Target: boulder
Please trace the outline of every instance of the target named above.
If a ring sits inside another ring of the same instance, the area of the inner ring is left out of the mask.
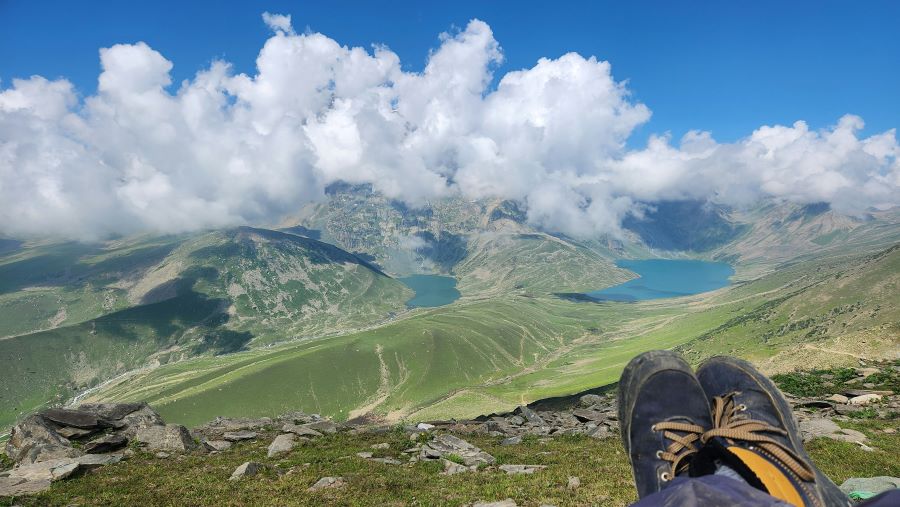
[[[232,446],[231,442],[223,440],[208,440],[203,442],[204,445],[208,450],[220,452],[228,449]]]
[[[307,491],[313,492],[325,489],[337,488],[341,487],[345,485],[345,480],[341,477],[323,477],[316,482],[316,483],[309,487]]]
[[[51,480],[29,481],[19,478],[0,477],[0,497],[12,497],[35,494],[42,492],[50,488],[51,484]]]
[[[142,427],[138,429],[135,436],[135,440],[145,445],[149,450],[170,451],[188,451],[194,449],[196,445],[187,429],[183,425],[168,424],[170,425]]]
[[[329,420],[322,420],[316,422],[304,424],[305,427],[311,429],[315,430],[321,433],[336,433],[337,429],[337,425],[333,422]]]
[[[602,396],[594,394],[585,394],[579,398],[579,403],[581,407],[586,408],[601,404],[603,400]]]
[[[513,445],[517,445],[523,442],[523,436],[512,436],[514,437],[509,437],[504,439],[501,441],[501,445],[506,446]]]
[[[13,427],[9,439],[6,444],[6,453],[15,463],[32,463],[45,460],[79,456],[80,452],[73,448],[69,440],[60,436],[44,418],[37,414],[32,414],[19,422]]]
[[[574,417],[581,421],[586,422],[590,421],[597,422],[603,422],[606,418],[605,414],[598,411],[585,409],[575,409],[572,413]]]
[[[294,437],[295,438],[294,434],[287,433],[287,434],[278,435],[268,447],[267,456],[271,458],[272,457],[289,452],[295,447]]]
[[[871,404],[882,400],[882,394],[871,393],[869,394],[865,394],[853,397],[849,399],[849,404],[858,406],[862,406]]]
[[[235,442],[254,439],[258,437],[258,433],[253,431],[243,430],[242,431],[228,432],[224,433],[223,436],[224,439],[231,442]]]
[[[475,446],[457,437],[447,434],[442,434],[437,436],[423,446],[420,454],[420,458],[425,459],[436,459],[451,455],[455,455],[461,458],[466,466],[473,466],[481,464],[492,464],[496,461],[494,457]]]
[[[468,472],[477,470],[477,466],[471,466],[471,467],[460,464],[444,459],[443,461],[444,469],[441,473],[441,475],[454,475],[460,473]]]
[[[282,431],[285,432],[292,433],[299,436],[318,437],[322,436],[321,432],[315,430],[302,425],[299,425],[291,423],[287,423],[282,427]]]
[[[799,428],[804,441],[808,441],[812,439],[834,433],[840,430],[840,427],[835,423],[829,419],[821,418],[814,418],[805,420],[799,422]]]
[[[499,469],[505,472],[509,475],[518,474],[533,474],[534,472],[542,470],[547,467],[544,465],[527,465],[509,464],[504,465],[500,465]]]
[[[839,394],[834,394],[827,398],[828,401],[830,401],[841,404],[846,404],[849,400],[849,398],[843,395]]]
[[[126,447],[128,440],[124,435],[114,434],[98,438],[93,440],[85,444],[83,450],[87,453],[99,454],[111,452]]]
[[[520,415],[526,419],[528,423],[536,425],[542,426],[546,424],[542,417],[538,415],[535,411],[531,409],[526,406],[519,406],[514,412],[515,414]]]
[[[474,502],[473,507],[517,507],[516,502],[509,498],[499,501],[491,501],[487,502],[483,501]]]
[[[52,422],[58,425],[91,430],[112,427],[113,425],[108,421],[98,416],[97,414],[82,410],[55,408],[50,408],[39,413],[44,419]]]
[[[248,461],[238,466],[229,478],[230,481],[237,481],[244,477],[254,476],[259,473],[259,471],[263,469],[265,465],[255,462]]]

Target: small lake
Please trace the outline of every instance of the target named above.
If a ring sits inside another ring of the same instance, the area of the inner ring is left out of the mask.
[[[584,294],[594,301],[635,301],[685,296],[715,290],[729,285],[729,277],[734,274],[734,270],[728,263],[691,260],[648,259],[650,260],[620,260],[615,263],[620,267],[635,272],[640,276],[619,285]]]
[[[414,275],[397,279],[415,291],[415,296],[406,302],[409,308],[426,307],[436,307],[449,304],[460,298],[460,293],[456,288],[456,279],[452,277],[437,275]]]

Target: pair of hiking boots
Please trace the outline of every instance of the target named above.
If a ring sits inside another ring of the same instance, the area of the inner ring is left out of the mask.
[[[788,402],[773,383],[747,362],[732,357],[714,357],[702,364],[695,373],[679,355],[670,351],[651,351],[634,358],[623,372],[619,386],[619,418],[624,446],[630,457],[639,497],[643,498],[666,488],[678,477],[697,477],[714,474],[730,475],[786,503],[797,506],[833,507],[849,505],[847,497],[812,464],[802,445],[802,439]]]

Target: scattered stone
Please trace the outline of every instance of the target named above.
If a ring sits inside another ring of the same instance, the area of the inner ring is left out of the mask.
[[[196,445],[187,429],[181,425],[170,424],[163,426],[152,426],[138,429],[135,435],[135,440],[140,443],[144,444],[149,450],[176,451],[182,452],[194,449]]]
[[[398,465],[402,464],[402,462],[394,458],[386,457],[382,458],[371,458],[370,461],[378,462],[380,463],[392,465]]]
[[[441,474],[444,475],[452,475],[466,472],[477,471],[477,466],[467,466],[445,459],[443,460],[444,470]]]
[[[520,415],[526,419],[529,423],[543,426],[547,423],[534,411],[526,406],[520,406],[515,410],[514,414]]]
[[[269,446],[268,449],[267,455],[270,459],[275,456],[289,452],[295,447],[294,434],[288,433],[278,435]]]
[[[327,433],[331,434],[336,433],[337,429],[337,425],[333,422],[329,420],[323,420],[315,422],[304,424],[307,428],[315,430],[322,433]]]
[[[849,398],[843,395],[839,394],[834,394],[827,398],[827,400],[837,403],[844,404],[846,404],[849,400]]]
[[[581,484],[580,478],[576,476],[570,476],[569,478],[568,476],[567,488],[568,490],[573,491],[579,488]]]
[[[893,393],[893,391],[885,390],[871,390],[847,389],[841,393],[851,398],[871,394],[876,394],[884,396],[891,396]]]
[[[112,434],[90,441],[84,445],[83,451],[90,454],[108,453],[122,448],[126,446],[128,442],[128,440],[125,436],[117,434]]]
[[[501,441],[501,445],[505,446],[516,445],[521,444],[523,440],[523,436],[512,436],[514,437],[509,437],[504,439]]]
[[[95,429],[111,427],[111,423],[97,416],[97,414],[86,411],[56,408],[50,408],[39,413],[43,418],[59,425],[91,430]]]
[[[423,431],[428,431],[434,428],[435,426],[431,424],[427,423],[420,423],[416,425],[416,428]]]
[[[299,425],[292,423],[287,423],[282,427],[282,431],[294,434],[300,436],[314,437],[318,437],[322,436],[322,433],[310,428],[303,425]]]
[[[12,497],[39,493],[50,488],[51,484],[51,480],[44,480],[28,481],[24,479],[18,478],[0,477],[0,497]]]
[[[215,451],[219,452],[224,451],[228,449],[232,446],[231,442],[224,440],[208,440],[203,442],[204,446],[211,451]]]
[[[236,481],[242,478],[256,475],[264,466],[263,464],[248,461],[237,467],[229,478],[230,481]]]
[[[420,455],[420,459],[437,459],[452,455],[458,456],[466,466],[470,466],[482,464],[494,464],[495,458],[479,448],[457,437],[447,434],[442,434],[437,436],[423,446]]]
[[[516,503],[512,499],[508,498],[500,501],[487,502],[481,501],[474,503],[472,507],[518,507]]]
[[[359,452],[355,455],[363,459],[369,459],[373,457],[373,453],[371,452]]]
[[[582,421],[587,422],[589,421],[600,422],[604,421],[607,417],[602,413],[596,410],[580,409],[575,409],[572,413],[574,417],[575,417]]]
[[[258,437],[258,433],[253,431],[245,430],[240,430],[242,431],[227,432],[223,434],[223,438],[228,441],[235,442],[255,439]]]
[[[835,433],[841,429],[838,425],[829,419],[819,417],[805,420],[799,421],[799,428],[804,442],[820,437]]]
[[[155,454],[155,458],[156,457],[160,459],[165,459],[170,457],[170,454],[165,452],[160,451]]]
[[[388,443],[380,443],[378,444],[374,444],[370,447],[373,449],[377,449],[375,450],[381,449],[381,450],[390,448],[390,444]]]
[[[346,484],[342,477],[323,477],[310,487],[306,490],[312,492],[318,491],[324,489],[337,488],[342,487]]]
[[[872,403],[877,402],[882,400],[882,395],[880,394],[871,393],[857,396],[849,399],[849,404],[854,405],[860,406],[864,405],[868,405]]]
[[[59,435],[53,428],[48,421],[38,414],[32,414],[19,422],[13,427],[5,448],[7,456],[16,463],[30,463],[59,458],[74,457],[81,453],[73,448],[69,440]]]
[[[509,475],[518,474],[533,474],[534,472],[542,470],[547,467],[544,465],[523,465],[510,464],[506,465],[500,465],[499,469],[505,472]]]
[[[579,398],[579,403],[581,407],[588,408],[598,405],[602,403],[604,399],[602,396],[594,394],[585,394]]]

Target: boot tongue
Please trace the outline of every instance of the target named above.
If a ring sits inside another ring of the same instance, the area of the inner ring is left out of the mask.
[[[692,459],[689,468],[689,475],[693,477],[714,474],[720,466],[726,466],[735,472],[751,486],[767,493],[789,504],[801,507],[808,504],[804,501],[805,495],[797,479],[792,477],[791,473],[775,461],[763,454],[747,448],[729,444],[724,438],[716,437],[707,442]]]

